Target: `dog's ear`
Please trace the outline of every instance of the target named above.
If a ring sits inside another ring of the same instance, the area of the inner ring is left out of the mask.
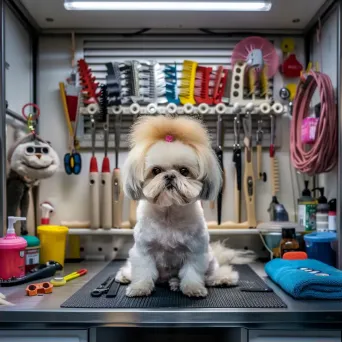
[[[200,171],[200,178],[203,185],[202,190],[200,195],[200,199],[205,200],[209,200],[211,201],[216,199],[222,185],[222,171],[217,159],[216,155],[213,150],[209,147],[203,147],[198,150],[199,161]]]
[[[134,147],[129,153],[126,161],[123,168],[123,177],[124,191],[128,197],[134,200],[140,200],[143,194],[142,190],[142,186],[144,179],[144,175],[145,159],[144,154],[142,148]]]

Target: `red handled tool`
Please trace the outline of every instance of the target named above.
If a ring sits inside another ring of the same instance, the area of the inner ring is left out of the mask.
[[[115,168],[113,174],[113,215],[113,228],[120,228],[122,221],[123,199],[123,189],[122,185],[121,174],[119,166],[119,161],[120,139],[120,132],[121,128],[122,114],[115,114],[116,118],[115,131]]]
[[[93,116],[91,116],[91,125],[92,147],[92,156],[90,162],[89,178],[90,192],[90,227],[95,229],[100,227],[100,216],[99,195],[99,178],[98,165],[97,160],[95,154],[95,143],[96,133],[95,120]]]
[[[209,105],[212,105],[213,101],[209,96],[209,88],[210,76],[212,71],[212,67],[208,67],[198,66],[196,71],[195,90],[195,99],[196,103],[200,104],[201,103],[205,103]]]
[[[222,102],[222,98],[224,93],[227,81],[228,71],[229,70],[225,69],[221,66],[220,66],[217,71],[216,76],[214,89],[213,98],[213,104],[217,104]]]
[[[78,62],[78,67],[80,82],[80,84],[84,93],[86,97],[85,101],[84,102],[85,104],[98,103],[99,92],[98,89],[99,83],[95,82],[95,78],[92,74],[92,72],[88,65],[84,59],[80,59]]]
[[[101,177],[101,194],[100,202],[101,228],[108,229],[112,228],[112,202],[111,200],[112,196],[111,173],[110,165],[110,161],[108,157],[108,149],[109,127],[108,102],[108,94],[106,85],[101,85],[100,108],[100,115],[103,122],[104,138],[104,156],[102,164]]]

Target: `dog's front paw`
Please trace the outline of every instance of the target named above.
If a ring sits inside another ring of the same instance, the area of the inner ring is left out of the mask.
[[[133,283],[129,286],[128,287],[126,291],[126,296],[131,297],[142,297],[151,295],[152,292],[154,288],[154,286],[153,282],[145,281],[141,281],[139,282]]]
[[[199,283],[181,283],[180,288],[183,294],[190,297],[206,297],[208,294],[206,287]]]
[[[126,284],[130,283],[130,280],[123,274],[122,270],[119,270],[116,275],[115,277],[115,281],[121,284]]]
[[[169,281],[169,286],[171,291],[179,291],[180,283],[179,279],[177,278],[171,278]]]

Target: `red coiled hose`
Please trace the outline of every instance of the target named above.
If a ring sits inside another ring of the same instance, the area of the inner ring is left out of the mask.
[[[290,151],[292,164],[298,171],[312,175],[330,171],[334,168],[337,162],[337,154],[338,148],[337,144],[338,124],[337,113],[334,95],[334,90],[330,78],[325,74],[318,72],[310,71],[305,81],[299,85],[294,102],[290,134]],[[301,139],[301,133],[302,121],[308,115],[311,100],[317,87],[319,91],[321,108],[318,125],[316,132],[316,138],[314,143],[310,149],[304,148]]]

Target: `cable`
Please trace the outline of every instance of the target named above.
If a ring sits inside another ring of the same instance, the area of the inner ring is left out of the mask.
[[[336,106],[334,96],[334,90],[329,76],[320,72],[310,71],[307,76],[306,80],[300,84],[294,102],[293,113],[293,117],[291,121],[290,140],[290,151],[292,164],[298,171],[312,175],[330,171],[334,168],[337,162],[337,131],[338,127]],[[319,89],[321,110],[319,116],[319,120],[316,131],[316,138],[314,143],[310,149],[304,148],[301,139],[301,134],[302,122],[309,112],[309,106],[316,88]]]

